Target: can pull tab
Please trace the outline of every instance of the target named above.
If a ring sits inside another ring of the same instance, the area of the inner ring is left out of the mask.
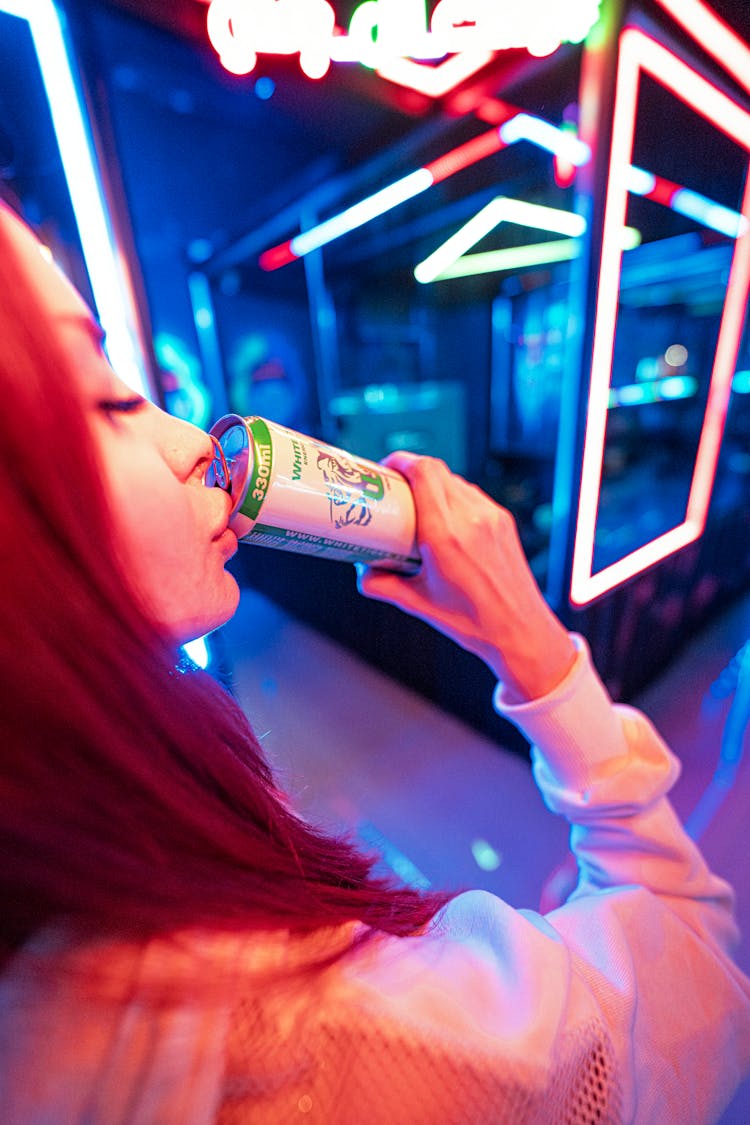
[[[215,436],[209,434],[213,445],[214,453],[213,459],[207,470],[204,481],[206,488],[219,487],[231,495],[232,491],[232,481],[230,472],[222,446]]]
[[[232,514],[242,505],[248,488],[249,477],[253,463],[249,434],[245,421],[238,415],[229,414],[222,417],[211,427],[209,434],[214,446],[214,458],[205,479],[206,485],[210,487],[221,487],[232,497]]]

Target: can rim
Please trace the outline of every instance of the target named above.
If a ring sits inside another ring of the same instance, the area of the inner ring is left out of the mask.
[[[227,465],[229,477],[229,486],[227,490],[232,500],[231,518],[240,508],[246,496],[252,474],[255,459],[252,439],[246,419],[237,414],[229,413],[221,417],[213,424],[208,432],[220,445]],[[239,452],[229,457],[223,441],[229,432],[239,428],[242,432],[244,440]]]

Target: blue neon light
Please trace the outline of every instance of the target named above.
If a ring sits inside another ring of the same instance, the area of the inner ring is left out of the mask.
[[[557,127],[538,117],[524,113],[519,113],[504,123],[499,129],[500,138],[507,146],[522,140],[526,140],[568,161],[577,167],[585,164],[590,160],[591,154],[589,146],[572,133]]]
[[[738,238],[745,228],[746,220],[738,213],[685,188],[680,188],[672,197],[671,206],[675,211],[695,220],[703,225],[733,238]]]
[[[656,176],[636,166],[631,165],[628,170],[626,178],[627,188],[632,193],[644,196],[650,194],[656,187]]]
[[[300,257],[326,244],[368,222],[403,202],[419,194],[432,186],[433,180],[432,174],[426,168],[420,168],[311,229],[293,238],[290,243],[291,252]]]
[[[199,667],[205,670],[208,666],[210,660],[207,643],[205,637],[202,637],[189,642],[182,646],[184,651],[191,661]]]
[[[0,0],[0,12],[28,22],[38,61],[93,294],[98,314],[107,337],[107,352],[113,367],[124,381],[142,394],[151,397],[147,366],[141,345],[133,296],[121,265],[121,257],[111,228],[88,122],[76,84],[61,14],[52,0]]]

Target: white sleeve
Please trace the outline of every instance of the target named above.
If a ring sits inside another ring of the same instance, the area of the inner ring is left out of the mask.
[[[546,919],[570,950],[575,968],[591,987],[619,1047],[626,1077],[629,1063],[632,1104],[638,1107],[637,1120],[712,1120],[712,1094],[739,1081],[750,1064],[750,984],[727,956],[737,939],[731,886],[710,871],[699,849],[686,834],[665,795],[679,775],[679,764],[648,720],[636,709],[613,704],[592,666],[585,640],[574,637],[579,656],[565,681],[545,698],[521,705],[506,705],[501,684],[495,694],[495,709],[519,726],[532,743],[533,772],[547,806],[571,821],[571,846],[579,867],[579,884],[565,905],[548,915]]]
[[[680,765],[647,718],[634,708],[613,704],[592,665],[586,641],[576,635],[577,659],[568,676],[557,689],[542,699],[521,705],[505,705],[500,684],[493,699],[497,710],[516,724],[532,742],[533,773],[547,806],[571,821],[571,846],[579,864],[579,886],[570,901],[601,889],[638,885],[672,900],[673,908],[686,914],[708,940],[730,950],[737,942],[737,932],[733,916],[734,895],[728,883],[712,874],[695,843],[688,837],[665,796],[679,775]]]
[[[383,939],[357,960],[356,1003],[343,1005],[346,1038],[356,1045],[348,1073],[357,1097],[378,1095],[394,1122],[425,1120],[555,1124],[559,1122],[706,1125],[716,1121],[750,1067],[750,982],[732,962],[728,951],[736,937],[731,888],[709,870],[699,850],[685,833],[664,794],[679,773],[676,760],[647,720],[633,709],[613,705],[592,667],[585,643],[577,638],[578,658],[566,681],[542,700],[507,707],[498,688],[495,705],[533,740],[534,773],[548,806],[569,818],[581,879],[567,903],[546,915],[514,908],[482,890],[459,895],[446,906],[427,933],[416,939]],[[379,1061],[356,1083],[361,1058]],[[461,1116],[460,1107],[471,1104],[475,1115]],[[426,1116],[415,1117],[417,1102]]]

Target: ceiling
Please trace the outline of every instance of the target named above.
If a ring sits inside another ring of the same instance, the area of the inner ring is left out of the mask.
[[[300,74],[297,59],[276,57],[266,59],[260,58],[251,78],[268,72],[297,88],[299,98],[304,102],[306,93],[314,92],[317,101],[322,86],[339,102],[348,95],[358,101],[364,100],[373,106],[381,105],[411,119],[443,113],[454,115],[458,112],[450,95],[436,101],[419,93],[385,81],[361,66],[333,66],[323,82],[314,82]],[[211,56],[215,57],[207,39],[206,16],[209,0],[100,0],[99,6],[115,8],[128,13],[136,18],[197,44],[204,45]],[[477,98],[505,86],[517,71],[526,71],[532,62],[526,51],[509,51],[501,53],[475,77],[468,80],[459,88],[463,91],[473,90]],[[361,0],[333,0],[340,26],[347,27],[353,11]],[[435,0],[430,0],[428,7],[434,6]]]
[[[360,197],[488,128],[474,113],[461,112],[451,95],[436,102],[388,83],[362,67],[334,66],[322,82],[313,82],[300,73],[296,59],[261,58],[253,74],[244,80],[226,74],[206,40],[206,0],[100,0],[96,7],[128,13],[135,27],[150,25],[161,33],[147,43],[142,35],[116,45],[108,60],[116,81],[132,82],[146,115],[181,99],[193,109],[184,115],[184,126],[204,143],[209,120],[238,123],[237,134],[262,146],[262,160],[253,168],[253,190],[232,209],[232,223],[214,222],[213,248],[227,247],[228,260],[221,254],[222,267],[255,258],[264,245],[252,241],[269,219],[322,183],[335,191],[337,179],[347,181],[342,200]],[[519,176],[518,189],[534,198],[534,167],[513,167],[513,159],[505,153],[500,169],[491,159],[435,192],[432,216],[423,207],[401,207],[396,216],[371,225],[358,240],[346,240],[328,255],[330,268],[346,277],[358,264],[357,254],[367,259],[372,281],[375,244],[389,245],[389,268],[398,260],[400,239],[435,241],[430,223],[459,224],[483,202],[480,197],[486,186]],[[457,91],[465,106],[476,108],[484,98],[501,96],[550,120],[561,120],[566,105],[576,97],[578,49],[565,47],[546,60],[531,59],[526,51],[506,51]],[[750,40],[750,0],[713,0],[716,12]],[[251,92],[259,74],[271,74],[276,82],[271,130],[266,108]],[[333,0],[341,25],[346,25],[358,0]],[[190,54],[201,64],[188,71],[179,44],[206,48]],[[290,232],[269,233],[265,246],[282,241]],[[642,0],[644,9],[657,11],[655,0]],[[403,236],[392,223],[403,224]],[[545,164],[544,183],[551,181]],[[553,192],[545,201],[556,205]],[[181,194],[190,199],[189,184]]]

